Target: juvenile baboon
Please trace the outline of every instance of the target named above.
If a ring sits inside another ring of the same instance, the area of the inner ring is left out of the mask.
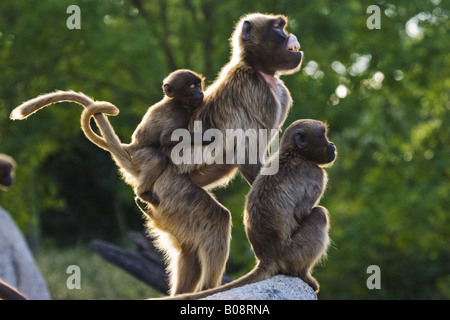
[[[150,107],[132,135],[132,140],[130,144],[122,144],[115,134],[113,129],[108,120],[99,122],[99,127],[104,138],[96,135],[90,127],[90,118],[102,112],[102,106],[92,106],[84,110],[82,116],[82,128],[88,139],[101,147],[105,145],[118,165],[126,181],[131,185],[136,187],[136,193],[141,199],[153,203],[158,202],[152,191],[154,182],[167,165],[167,157],[159,148],[172,146],[178,142],[170,140],[174,130],[187,127],[193,111],[200,106],[203,100],[203,87],[204,77],[190,70],[183,69],[172,72],[163,82],[164,99],[158,103]],[[99,144],[99,140],[105,142]]]
[[[95,102],[81,93],[69,92],[59,92],[43,95],[27,102],[13,110],[11,114],[11,119],[23,119],[40,109],[52,103],[66,101],[77,102],[85,107],[82,116],[82,128],[88,139],[100,147],[111,152],[113,158],[117,163],[126,182],[135,188],[137,195],[146,201],[153,202],[157,201],[153,195],[152,189],[153,183],[167,164],[167,157],[157,148],[174,145],[170,138],[173,131],[178,128],[186,127],[190,118],[192,111],[203,102],[203,77],[195,72],[183,69],[172,72],[163,82],[163,89],[165,96],[160,102],[150,107],[133,134],[131,144],[122,144],[107,119],[102,113],[115,116],[119,110],[108,102]],[[93,116],[99,124],[100,129],[105,138],[101,137],[94,133],[90,127],[90,120]]]
[[[0,154],[0,189],[5,189],[9,188],[12,184],[14,180],[14,173],[16,165],[14,159],[9,156],[4,154]]]
[[[279,152],[272,157],[271,161],[279,161],[279,171],[274,175],[264,175],[264,166],[247,196],[244,217],[244,221],[246,233],[256,257],[257,263],[254,269],[244,276],[221,287],[198,293],[175,296],[174,299],[198,299],[219,292],[266,279],[278,274],[284,274],[298,277],[302,279],[318,292],[320,284],[311,276],[311,270],[315,264],[326,252],[329,241],[328,234],[329,225],[327,209],[317,205],[324,192],[327,182],[327,175],[323,168],[332,165],[336,156],[336,149],[334,144],[328,141],[326,125],[321,122],[313,120],[298,120],[289,126],[283,136]]]

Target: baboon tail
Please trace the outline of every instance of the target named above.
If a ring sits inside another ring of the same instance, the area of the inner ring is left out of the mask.
[[[75,102],[85,107],[83,114],[85,117],[82,116],[82,129],[88,139],[99,147],[112,153],[115,159],[119,159],[121,164],[126,168],[129,166],[130,158],[128,154],[124,149],[118,137],[104,114],[111,115],[116,115],[120,112],[115,106],[108,102],[99,101],[95,101],[89,97],[82,93],[78,93],[73,91],[56,91],[56,92],[44,94],[23,103],[12,111],[10,115],[10,119],[15,120],[25,119],[32,114],[45,107],[52,104],[62,102]],[[97,135],[90,126],[90,119],[93,115],[96,120],[98,125],[102,133],[103,137]]]
[[[117,115],[116,110],[118,111],[116,107],[108,103],[96,103],[83,111],[81,118],[81,127],[86,137],[92,142],[101,148],[110,152],[117,164],[127,172],[133,173],[134,169],[131,164],[131,158],[129,154],[125,149],[119,138],[105,115]],[[97,125],[100,130],[102,137],[98,136],[91,128],[90,121],[93,116]]]
[[[73,91],[57,91],[52,93],[44,94],[23,103],[12,111],[10,115],[10,120],[19,120],[24,119],[41,109],[49,105],[60,102],[74,102],[79,104],[87,108],[89,106],[95,102],[92,99],[82,93],[77,93]]]
[[[238,279],[219,287],[203,291],[197,293],[183,294],[171,297],[164,298],[170,300],[194,300],[204,298],[213,294],[229,290],[235,288],[267,279],[273,275],[265,269],[260,266],[259,262],[250,272]]]

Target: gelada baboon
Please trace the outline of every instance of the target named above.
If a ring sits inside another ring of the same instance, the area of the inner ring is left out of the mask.
[[[150,232],[157,237],[157,246],[166,254],[170,276],[172,295],[202,290],[219,286],[228,256],[231,233],[231,213],[215,199],[208,189],[214,186],[223,185],[233,177],[237,168],[251,185],[260,171],[261,164],[217,163],[204,158],[202,165],[188,164],[175,165],[170,162],[155,183],[154,190],[160,200],[158,207],[148,207],[152,217],[147,224]],[[290,93],[278,76],[299,70],[303,54],[298,50],[300,46],[295,36],[286,34],[285,27],[287,20],[284,16],[276,15],[250,14],[242,18],[238,23],[232,38],[232,56],[230,61],[221,71],[214,83],[206,89],[203,104],[195,110],[188,130],[193,131],[195,120],[202,121],[202,130],[214,128],[224,132],[228,129],[242,129],[269,130],[281,127],[292,104]],[[223,154],[236,152],[223,142]],[[267,148],[268,141],[260,142],[259,147]],[[170,148],[164,151],[170,157]]]
[[[203,77],[195,72],[185,69],[174,71],[163,82],[163,89],[166,96],[158,103],[150,107],[133,134],[131,144],[122,144],[106,118],[102,114],[114,115],[118,114],[118,109],[110,103],[104,102],[95,102],[81,93],[61,91],[40,96],[25,103],[13,110],[11,114],[11,119],[23,119],[40,109],[52,103],[67,101],[76,102],[86,107],[82,115],[82,128],[90,128],[84,131],[89,140],[105,150],[110,151],[114,159],[119,166],[124,178],[127,183],[136,188],[136,194],[145,200],[152,202],[156,201],[151,190],[154,182],[167,163],[167,157],[157,148],[174,144],[170,138],[173,131],[178,128],[186,127],[193,109],[197,108],[203,101]],[[93,132],[90,127],[90,118],[95,117],[106,140]]]
[[[326,252],[329,242],[328,233],[329,225],[327,209],[317,205],[324,192],[327,182],[327,175],[323,168],[332,165],[336,157],[336,149],[334,144],[328,141],[326,125],[319,121],[311,120],[298,120],[289,126],[283,136],[279,152],[272,157],[270,161],[279,161],[279,171],[274,175],[264,175],[264,166],[252,186],[246,200],[244,215],[244,221],[246,233],[257,260],[255,268],[246,275],[221,287],[198,293],[175,296],[174,299],[198,299],[212,294],[255,282],[267,279],[277,274],[283,274],[299,277],[307,283],[318,293],[319,283],[311,276],[311,269],[315,264]]]
[[[102,106],[92,106],[84,110],[82,116],[82,128],[87,138],[101,147],[106,145],[119,167],[126,181],[131,185],[136,187],[136,194],[144,200],[153,203],[158,202],[152,191],[154,182],[167,165],[167,156],[158,148],[172,146],[177,143],[171,140],[172,132],[179,128],[186,128],[192,113],[203,102],[203,87],[204,77],[190,70],[182,69],[173,72],[163,80],[163,90],[166,96],[160,102],[150,107],[132,135],[132,142],[128,145],[120,143],[112,127],[108,121],[98,122],[101,133],[105,138],[97,136],[90,127],[90,118],[102,112]],[[104,143],[98,144],[99,140],[103,139]]]
[[[0,154],[0,189],[5,189],[9,188],[12,184],[14,180],[14,175],[16,164],[14,160],[14,159],[9,156],[4,154]]]
[[[210,192],[202,188],[223,185],[233,177],[237,168],[251,185],[260,171],[261,163],[254,164],[218,163],[204,158],[203,164],[189,164],[175,165],[169,161],[168,165],[154,184],[154,190],[160,201],[158,207],[148,206],[149,214],[152,218],[148,222],[149,231],[157,237],[157,246],[166,254],[172,295],[216,287],[220,282],[228,255],[231,230],[231,217],[229,211],[218,202]],[[292,103],[290,93],[278,76],[293,73],[300,69],[303,53],[299,51],[300,45],[295,36],[286,34],[287,18],[281,15],[265,15],[256,13],[244,16],[237,24],[232,37],[232,56],[229,63],[223,68],[215,82],[206,90],[203,104],[193,111],[188,128],[193,133],[195,120],[202,121],[203,130],[214,128],[224,132],[228,129],[256,129],[269,130],[282,127]],[[120,143],[103,114],[95,114],[95,119],[101,130],[104,140],[96,135],[96,143],[107,150],[109,145]],[[228,144],[222,143],[224,154],[235,151],[227,148]],[[171,147],[163,147],[163,151],[170,157]],[[106,105],[104,114],[112,113],[111,107]],[[91,128],[82,124],[85,132]],[[263,147],[267,147],[266,141]]]

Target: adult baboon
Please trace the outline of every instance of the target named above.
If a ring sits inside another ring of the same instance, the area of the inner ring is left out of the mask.
[[[199,164],[188,163],[176,165],[170,162],[154,184],[154,191],[160,201],[158,207],[148,206],[147,210],[151,212],[148,224],[150,232],[157,236],[157,245],[166,255],[169,265],[168,269],[171,275],[171,295],[216,287],[220,282],[228,255],[231,229],[231,219],[229,211],[220,204],[207,189],[224,184],[232,178],[238,169],[251,185],[262,167],[259,158],[257,163],[222,163],[203,157],[203,162]],[[224,132],[228,129],[257,130],[269,130],[282,127],[292,103],[290,93],[278,76],[293,73],[300,69],[303,53],[299,51],[300,45],[295,36],[286,34],[287,18],[281,15],[266,15],[257,13],[244,16],[237,24],[232,37],[232,55],[229,63],[224,66],[215,82],[206,90],[203,104],[193,111],[188,128],[190,132],[194,132],[194,121],[201,121],[203,130],[213,128]],[[97,136],[97,144],[107,146],[120,143],[103,114],[96,114],[95,119],[101,130],[104,140]],[[235,152],[234,145],[222,143],[223,155]],[[82,123],[84,132],[92,130],[88,124]],[[164,146],[163,150],[169,157],[172,149]],[[259,142],[259,147],[267,148],[268,141]],[[107,106],[105,113],[111,112],[111,108]],[[246,158],[250,154],[247,147]]]
[[[157,207],[148,207],[152,217],[148,223],[149,231],[158,237],[157,245],[166,254],[169,265],[168,269],[171,275],[171,295],[207,289],[219,285],[228,256],[231,231],[231,217],[229,211],[225,208],[205,189],[225,183],[236,173],[236,167],[251,185],[260,171],[261,164],[213,163],[204,158],[201,165],[189,164],[176,165],[170,163],[154,184],[154,190],[161,202]],[[214,128],[224,132],[228,129],[242,129],[269,130],[281,127],[292,104],[290,93],[278,76],[299,70],[302,57],[296,37],[285,33],[286,17],[276,15],[251,14],[243,17],[237,25],[232,38],[233,53],[230,62],[223,68],[215,82],[206,89],[203,104],[194,111],[189,129],[193,131],[193,120],[202,121],[203,129]],[[228,143],[223,143],[224,154],[236,151],[227,147]],[[267,141],[259,143],[259,147],[267,148]],[[170,156],[170,149],[165,151]]]

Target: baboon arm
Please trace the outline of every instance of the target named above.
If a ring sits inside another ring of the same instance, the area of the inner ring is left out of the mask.
[[[172,140],[172,136],[173,130],[169,130],[171,131],[164,131],[161,133],[160,140],[160,146],[163,147],[169,147],[174,146],[181,142],[180,140]],[[195,134],[194,132],[190,132],[190,139],[191,145],[194,145],[195,141]],[[215,140],[210,141],[205,141],[202,139],[201,141],[202,145],[206,145]],[[201,133],[196,133],[199,134]]]

